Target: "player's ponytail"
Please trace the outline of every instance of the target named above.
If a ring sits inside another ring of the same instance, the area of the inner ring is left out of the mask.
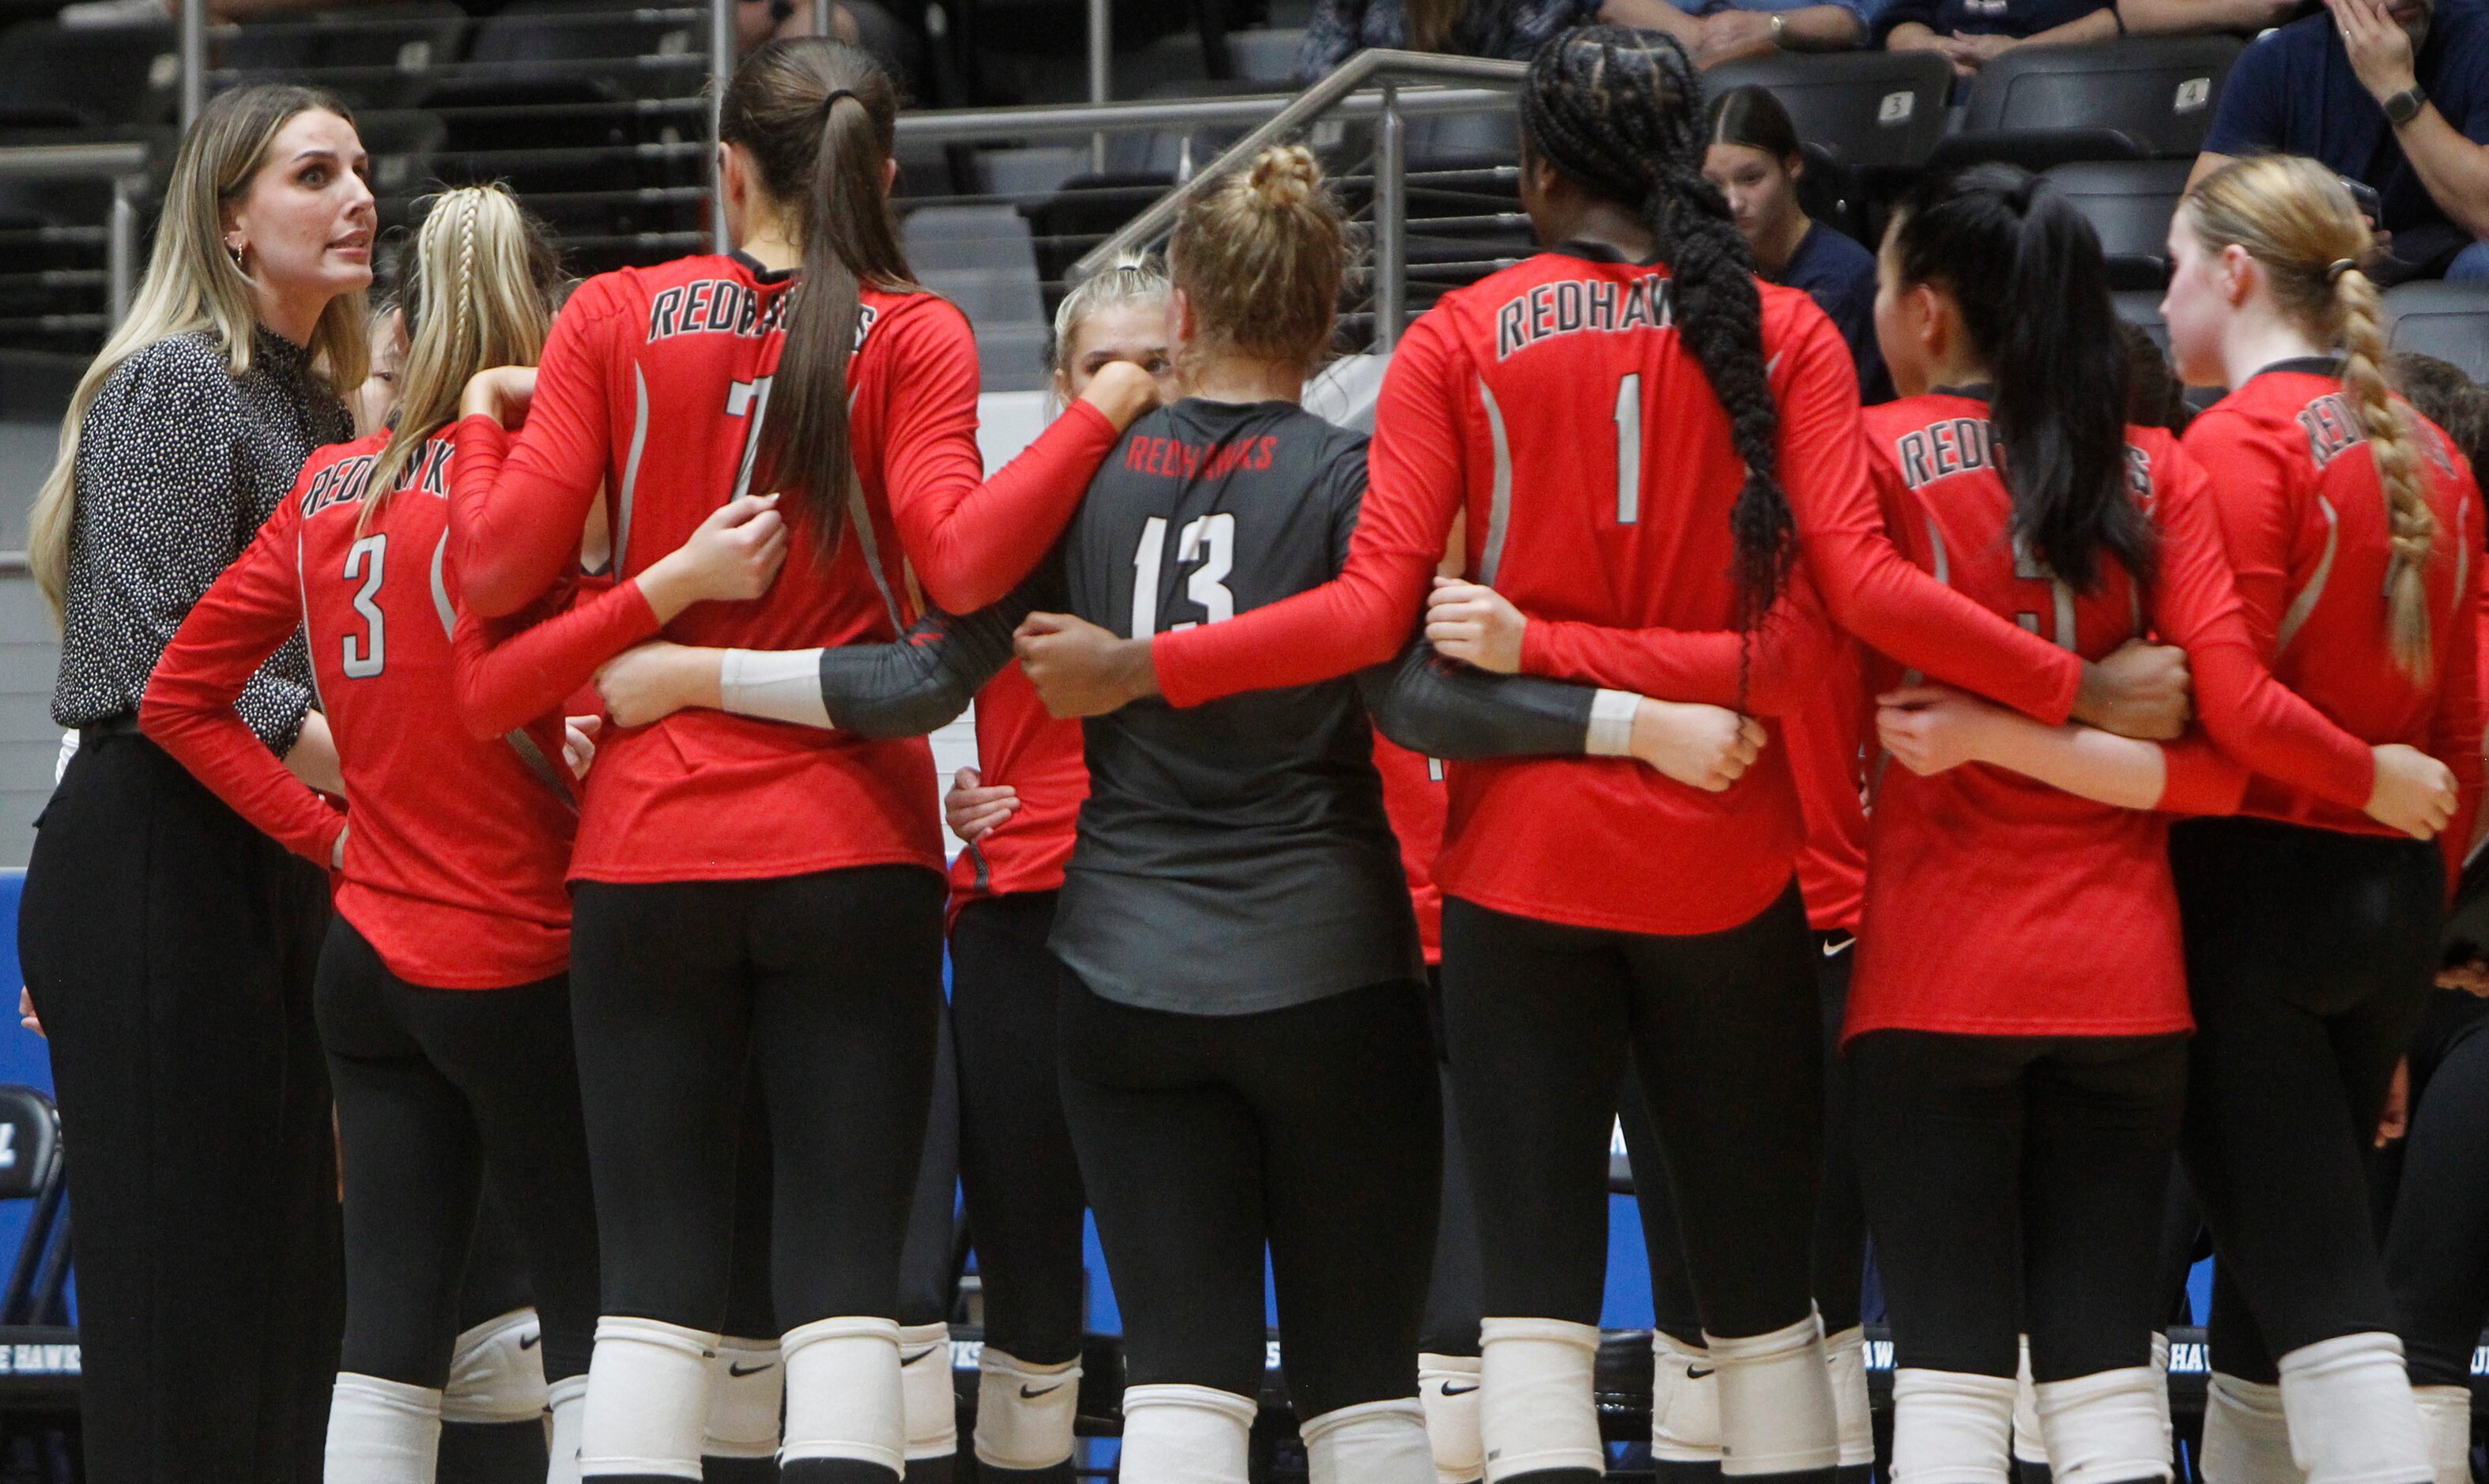
[[[2388,575],[2389,641],[2397,666],[2409,676],[2422,679],[2435,671],[2425,569],[2435,555],[2436,520],[2419,471],[2417,440],[2406,406],[2392,395],[2386,376],[2387,339],[2379,290],[2358,265],[2372,245],[2371,234],[2341,180],[2314,160],[2285,155],[2233,160],[2195,185],[2181,207],[2201,243],[2215,253],[2238,245],[2267,271],[2276,307],[2311,338],[2341,348],[2343,392],[2365,437],[2385,499],[2392,547]]]
[[[1195,332],[1177,352],[1178,373],[1190,377],[1205,357],[1235,356],[1311,369],[1330,345],[1349,252],[1348,224],[1309,150],[1293,144],[1262,151],[1247,170],[1230,173],[1187,205],[1171,238],[1168,255],[1171,283],[1192,306]]]
[[[552,298],[558,286],[558,257],[548,234],[503,187],[485,186],[447,190],[435,198],[406,255],[398,304],[408,337],[391,432],[374,466],[357,528],[362,529],[407,475],[424,442],[456,418],[463,387],[478,371],[497,366],[533,364],[539,357],[550,327]]]
[[[719,138],[744,151],[761,190],[801,232],[803,282],[792,294],[779,368],[761,415],[755,486],[781,489],[796,518],[809,522],[822,551],[834,549],[843,531],[852,476],[846,377],[858,337],[863,285],[898,292],[915,288],[885,189],[895,143],[897,93],[887,73],[867,53],[832,41],[815,38],[769,42],[741,63],[721,100]]]
[[[1603,25],[1571,29],[1547,42],[1533,57],[1520,99],[1525,150],[1595,196],[1626,204],[1646,216],[1671,271],[1674,323],[1730,417],[1732,445],[1747,469],[1731,516],[1743,622],[1751,626],[1769,608],[1796,559],[1794,518],[1777,471],[1779,430],[1761,342],[1759,300],[1751,254],[1720,192],[1700,175],[1707,135],[1699,72],[1681,45],[1665,34]]]
[[[2014,508],[2014,532],[2054,575],[2080,592],[2097,591],[2104,553],[2148,586],[2154,570],[2153,528],[2128,490],[2126,423],[2131,372],[2107,285],[2104,258],[2096,233],[2070,202],[2047,181],[2011,165],[1984,165],[1921,183],[1897,208],[1890,231],[1902,284],[1936,287],[1958,306],[1970,345],[1991,372],[1990,420]]]

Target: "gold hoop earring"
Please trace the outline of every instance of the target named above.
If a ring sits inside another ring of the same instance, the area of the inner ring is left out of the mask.
[[[246,276],[247,271],[244,260],[245,249],[242,246],[229,246],[229,252],[237,271]]]

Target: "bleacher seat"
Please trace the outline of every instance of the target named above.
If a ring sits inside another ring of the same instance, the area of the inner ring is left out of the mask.
[[[445,127],[438,115],[412,110],[363,112],[357,116],[358,133],[369,156],[372,188],[383,197],[405,195],[428,189],[433,181],[435,157],[446,134]]]
[[[1845,54],[1788,55],[1727,64],[1706,74],[1706,88],[1713,94],[1743,84],[1768,88],[1789,113],[1803,141],[1823,146],[1846,166],[1874,170],[1908,170],[1924,164],[1943,134],[1953,75],[1950,64],[1931,51],[1864,51]]]
[[[116,130],[171,124],[178,100],[180,74],[177,35],[171,23],[71,30],[50,22],[26,22],[0,33],[0,130],[59,129]]]
[[[1971,85],[1963,129],[1940,144],[1931,162],[1940,169],[1983,159],[2007,159],[2038,170],[2072,159],[2191,158],[2199,150],[2241,43],[2227,37],[2129,39],[2100,45],[2017,47],[1983,69]]]
[[[550,101],[566,101],[580,97],[658,98],[697,92],[705,79],[705,22],[681,13],[649,9],[616,13],[606,0],[522,0],[478,24],[469,61],[496,66],[501,85],[531,84]]]
[[[984,390],[1031,390],[1044,385],[1042,358],[1048,328],[1029,222],[1007,206],[928,206],[907,214],[901,226],[909,263],[923,284],[951,300],[967,315],[978,335]]]
[[[2438,357],[2458,366],[2475,381],[2489,382],[2489,285],[2422,281],[2399,286],[2387,292],[2384,304],[2392,320],[2391,349]]]
[[[321,14],[308,19],[241,26],[224,42],[223,65],[242,73],[244,80],[280,80],[304,69],[319,70],[309,78],[360,108],[399,108],[414,105],[431,85],[437,70],[457,60],[469,26],[464,13],[442,0],[415,0],[410,3]]]
[[[1293,27],[1229,32],[1224,40],[1237,78],[1269,84],[1278,91],[1294,90],[1297,65],[1304,35],[1304,28]]]
[[[2093,225],[2107,255],[2112,289],[2158,291],[2166,284],[2169,269],[2166,246],[2168,225],[2183,192],[2190,162],[2184,160],[2126,160],[2068,163],[2052,167],[2046,173]]]
[[[2146,290],[2124,290],[2113,293],[2114,307],[2120,319],[2140,328],[2166,354],[2168,347],[2168,336],[2160,307],[2164,295],[2160,289]]]

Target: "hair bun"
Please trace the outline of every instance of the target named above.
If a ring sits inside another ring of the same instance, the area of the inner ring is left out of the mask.
[[[1305,204],[1322,186],[1322,170],[1313,154],[1302,145],[1288,145],[1267,149],[1254,159],[1248,182],[1251,191],[1268,208],[1280,211],[1293,210]]]

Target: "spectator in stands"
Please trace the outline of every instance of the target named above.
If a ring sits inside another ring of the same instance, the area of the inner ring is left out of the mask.
[[[2459,366],[2432,356],[2403,351],[2388,357],[2387,378],[2414,408],[2447,434],[2477,473],[2489,449],[2489,390],[2475,383]]]
[[[2337,174],[2374,188],[2383,256],[2369,267],[2369,277],[2385,284],[2425,277],[2489,281],[2489,10],[2473,0],[2329,0],[2330,12],[2304,17],[2257,42],[2242,55],[2228,79],[2189,186],[2233,157],[2278,152],[2313,157]]]
[[[1318,0],[1307,27],[1299,66],[1300,81],[1308,84],[1330,72],[1359,49],[1380,47],[1461,54],[1509,60],[1527,60],[1549,37],[1595,18],[1600,0]]]
[[[307,88],[259,84],[216,96],[187,132],[172,164],[152,257],[128,317],[79,382],[29,528],[29,565],[64,627],[52,717],[82,739],[42,818],[21,906],[19,945],[27,986],[47,1033],[63,1125],[72,1142],[86,1477],[95,1484],[159,1484],[207,1479],[309,1484],[319,1480],[342,1320],[339,1222],[328,1084],[312,1014],[312,971],[329,914],[326,875],[260,834],[136,729],[136,705],[157,660],[188,611],[288,494],[309,450],[353,435],[344,394],[365,379],[374,206],[363,150],[342,104]],[[299,637],[255,674],[236,707],[261,741],[313,786],[336,794],[343,785]]]
[[[2008,50],[2024,45],[2079,44],[2113,41],[2127,30],[2113,0],[1891,0],[1876,12],[1874,23],[1874,43],[1890,50],[1931,50],[1945,55],[1959,76],[1966,78]]]
[[[1893,394],[1873,324],[1877,273],[1874,255],[1854,240],[1809,217],[1798,197],[1797,184],[1806,167],[1795,127],[1781,102],[1765,88],[1748,85],[1730,89],[1711,100],[1708,118],[1709,143],[1702,173],[1727,197],[1737,228],[1753,252],[1759,273],[1767,280],[1806,291],[1835,323],[1855,358],[1863,399],[1870,404],[1890,400]]]
[[[1783,51],[1851,50],[1866,36],[1873,8],[1872,0],[1603,0],[1599,18],[1608,23],[1664,31],[1677,38],[1701,67]]]

